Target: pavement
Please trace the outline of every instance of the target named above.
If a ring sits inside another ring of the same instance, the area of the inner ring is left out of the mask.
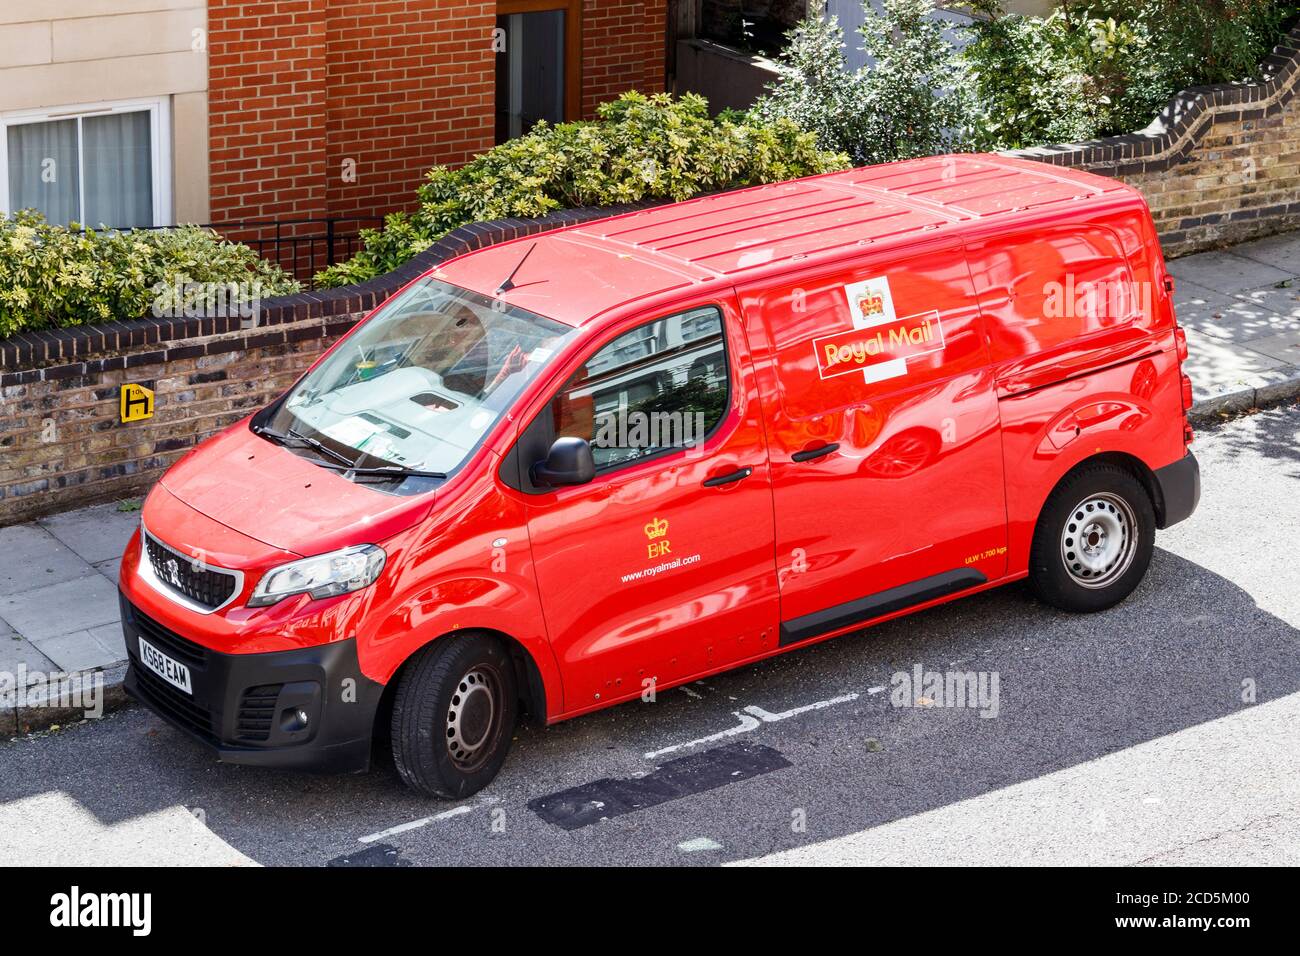
[[[124,547],[140,518],[138,500],[89,507],[26,524],[0,528],[0,674],[12,675],[0,691],[0,735],[25,732],[79,717],[82,708],[67,705],[70,696],[82,701],[81,686],[94,683],[106,707],[116,706],[125,699],[120,687],[126,659],[117,594],[117,570]]]
[[[1190,357],[1184,368],[1192,378],[1194,391],[1193,419],[1207,420],[1222,412],[1232,413],[1263,406],[1300,394],[1300,233],[1288,233],[1234,246],[1227,250],[1201,253],[1172,260],[1168,267],[1175,280],[1175,309],[1179,321],[1187,330]]]
[[[1096,615],[1072,615],[1038,604],[1020,584],[1000,588],[660,694],[653,703],[629,703],[541,730],[521,728],[498,780],[468,800],[452,803],[424,799],[403,787],[388,759],[364,775],[320,776],[216,763],[190,740],[141,707],[0,744],[0,858],[32,864],[279,865],[389,866],[487,864],[539,865],[890,863],[922,865],[1175,864],[1300,864],[1300,565],[1290,560],[1300,522],[1300,402],[1200,428],[1194,448],[1203,466],[1203,500],[1193,518],[1158,535],[1151,571],[1126,602]],[[945,695],[915,700],[894,690],[915,668],[998,677],[996,707],[962,707]],[[584,819],[556,815],[578,793],[606,804]]]
[[[87,508],[31,523],[0,529],[0,665],[0,673],[25,673],[29,682],[41,682],[48,673],[66,675],[37,692],[0,692],[0,736],[37,730],[77,716],[77,708],[65,706],[71,691],[95,681],[110,709],[124,701],[120,685],[126,662],[115,587],[117,561],[138,519],[134,501]],[[1169,267],[1176,280],[1175,304],[1179,321],[1187,329],[1190,357],[1184,367],[1193,380],[1195,401],[1192,419],[1200,424],[1300,395],[1300,231],[1172,260]]]

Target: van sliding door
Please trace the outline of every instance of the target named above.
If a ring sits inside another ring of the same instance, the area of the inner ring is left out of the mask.
[[[783,641],[791,643],[997,579],[1006,571],[1006,519],[997,402],[970,275],[960,243],[939,242],[901,259],[863,258],[854,265],[738,289],[763,393],[772,468]]]

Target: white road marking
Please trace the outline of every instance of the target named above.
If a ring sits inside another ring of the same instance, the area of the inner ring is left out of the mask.
[[[359,837],[358,841],[362,843],[370,843],[388,837],[423,827],[431,823],[470,813],[484,804],[480,804],[476,806],[468,805],[458,806],[434,815],[422,818],[402,824],[371,834]]]
[[[758,728],[763,723],[773,723],[808,712],[820,710],[858,699],[858,694],[851,693],[826,700],[820,701],[775,714],[756,706],[748,706],[739,711],[734,712],[734,716],[740,721],[738,725],[717,733],[680,744],[671,745],[645,754],[645,759],[653,759],[668,753],[713,743],[731,736],[747,733]]]
[[[750,706],[743,709],[764,722],[777,722],[804,713],[821,709],[856,700],[858,696],[855,692],[848,694],[796,708],[777,714],[770,713],[756,706]]]
[[[694,699],[703,699],[703,695],[702,695],[688,687],[684,685],[677,688]]]
[[[723,849],[721,844],[707,837],[702,837],[682,842],[676,846],[679,851],[688,853],[692,852],[715,851]]]
[[[883,686],[870,687],[867,692],[872,695],[883,692],[887,689]]]
[[[760,726],[760,721],[754,717],[740,712],[735,712],[734,716],[741,721],[739,725],[709,736],[690,741],[685,743],[672,745],[655,751],[649,752],[644,755],[646,759],[654,759],[659,756],[672,752],[712,743],[736,735],[749,732]]]

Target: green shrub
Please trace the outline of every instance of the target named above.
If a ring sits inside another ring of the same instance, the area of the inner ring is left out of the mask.
[[[883,0],[879,14],[868,0],[863,0],[864,23],[859,29],[863,48],[873,65],[850,72],[845,65],[843,32],[835,17],[824,14],[824,3],[811,4],[809,17],[789,33],[789,45],[778,61],[779,77],[749,112],[753,121],[772,122],[784,118],[816,133],[821,147],[847,153],[856,164],[870,164],[964,149],[969,109],[964,89],[957,83],[958,55],[943,33],[943,25],[934,15],[934,0]]]
[[[866,118],[861,106],[861,76],[848,71],[844,53],[845,44],[843,30],[835,17],[824,17],[814,8],[809,17],[797,25],[787,34],[788,44],[776,61],[778,76],[751,108],[749,115],[757,122],[772,122],[778,119],[786,119],[815,134],[821,148],[844,153],[857,162],[860,154],[860,144],[866,139]]]
[[[1088,62],[1113,62],[1115,51],[1122,45],[1142,42],[1116,25],[1116,34],[1110,42],[1101,41],[1095,55],[1084,55],[1092,40],[1060,9],[1045,18],[1002,15],[999,2],[970,4],[990,16],[989,20],[977,20],[970,29],[970,42],[963,52],[964,80],[975,104],[971,134],[972,143],[979,149],[994,150],[1090,139],[1108,124],[1109,100],[1098,79],[1090,73]],[[1106,36],[1098,26],[1100,38]]]
[[[1081,7],[1084,14],[1093,18],[1121,18],[1132,21],[1135,31],[1146,34],[1148,57],[1126,64],[1130,75],[1122,89],[1116,89],[1116,111],[1109,132],[1128,132],[1145,126],[1176,92],[1192,86],[1230,82],[1258,78],[1260,64],[1280,39],[1284,25],[1300,11],[1295,3],[1268,0],[1154,0],[1096,0]]]
[[[970,42],[962,54],[966,84],[976,108],[971,139],[977,147],[987,149],[1015,148],[1126,133],[1145,127],[1175,93],[1192,86],[1249,79],[1258,76],[1260,63],[1280,38],[1283,24],[1297,13],[1296,3],[1259,0],[1068,0],[1045,18],[1003,14],[1000,0],[969,0],[965,5],[985,16],[968,28]]]
[[[325,269],[315,278],[319,286],[338,286],[354,283],[391,271],[453,229],[469,223],[509,217],[537,217],[562,208],[616,205],[647,199],[682,200],[704,192],[787,179],[844,167],[845,158],[817,148],[815,137],[785,119],[761,125],[728,114],[712,120],[702,97],[627,93],[598,109],[599,120],[549,125],[542,122],[528,134],[493,148],[460,169],[434,167],[418,191],[419,207],[412,212],[389,215],[382,230],[363,230],[363,250],[351,260]]]
[[[246,246],[221,240],[214,232],[193,226],[132,232],[80,231],[50,224],[39,214],[28,211],[0,217],[0,339],[21,332],[82,324],[145,318],[152,313],[155,302],[179,283],[241,283],[261,297],[298,292],[301,285]]]

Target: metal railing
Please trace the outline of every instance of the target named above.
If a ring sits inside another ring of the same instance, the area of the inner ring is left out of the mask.
[[[321,269],[350,258],[360,249],[360,230],[383,225],[382,216],[270,220],[255,220],[200,224],[200,228],[211,229],[225,239],[251,246],[260,257],[276,263],[308,287],[312,287],[314,275]],[[173,227],[136,227],[152,230]]]

